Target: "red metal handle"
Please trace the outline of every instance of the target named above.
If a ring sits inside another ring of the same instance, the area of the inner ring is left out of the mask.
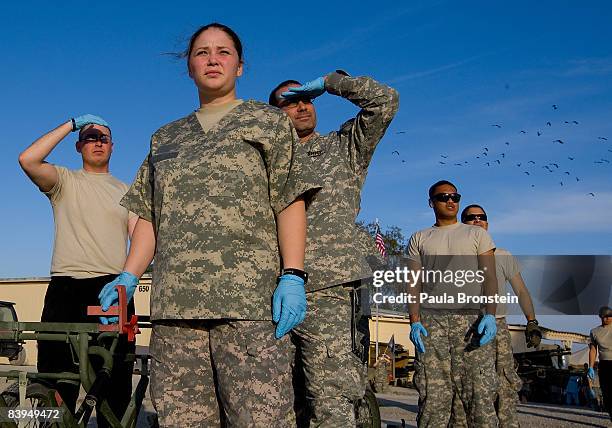
[[[127,338],[129,342],[133,342],[135,339],[135,335],[140,333],[137,323],[138,316],[132,315],[128,321],[127,309],[128,302],[125,285],[116,285],[115,287],[118,293],[119,301],[117,306],[110,306],[106,312],[102,311],[102,306],[87,306],[87,316],[105,316],[107,317],[118,316],[119,320],[117,324],[108,324],[110,325],[99,324],[99,332],[110,331],[116,331],[122,334],[127,334]]]

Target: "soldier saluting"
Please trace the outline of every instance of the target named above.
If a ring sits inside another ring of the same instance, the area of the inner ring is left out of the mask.
[[[97,305],[97,295],[107,282],[115,279],[121,270],[126,258],[128,236],[130,236],[138,218],[118,203],[128,189],[127,185],[111,175],[109,168],[113,147],[113,140],[110,126],[104,119],[87,113],[67,121],[40,137],[19,155],[20,166],[32,181],[49,199],[53,209],[55,228],[53,255],[51,265],[51,279],[46,292],[41,322],[92,322],[87,316],[87,305]],[[38,345],[38,371],[51,373],[68,372],[79,373],[79,368],[73,361],[71,346],[65,343],[40,341]],[[120,415],[124,413],[131,397],[133,363],[126,362],[124,358],[117,358],[113,367],[112,380],[117,392],[108,396],[108,402],[115,414]],[[76,151],[81,155],[83,168],[72,170],[48,163],[44,160],[59,143],[72,132],[78,132]],[[79,392],[78,385],[55,381],[54,386],[70,410],[74,412]],[[122,338],[119,343],[118,355],[135,351],[135,345]],[[101,426],[107,426],[107,422],[100,417],[97,422]],[[134,314],[134,305],[131,301],[128,311]]]
[[[306,376],[306,391],[312,413],[311,426],[355,426],[353,401],[364,396],[366,383],[365,365],[369,343],[361,343],[368,332],[353,333],[353,324],[368,325],[354,321],[361,306],[370,303],[358,301],[355,291],[360,279],[371,277],[372,273],[362,250],[361,237],[354,223],[360,209],[361,192],[374,151],[399,108],[399,96],[397,91],[368,77],[351,77],[342,71],[337,71],[303,85],[295,80],[284,81],[270,92],[269,103],[282,109],[291,119],[300,139],[295,158],[301,168],[311,173],[314,182],[319,183],[324,187],[313,197],[308,209],[308,238],[305,265],[311,276],[307,285],[309,312],[306,321],[292,331],[297,348],[297,354]],[[312,100],[326,92],[344,98],[361,108],[357,116],[345,122],[338,130],[322,135],[315,131],[318,116]]]

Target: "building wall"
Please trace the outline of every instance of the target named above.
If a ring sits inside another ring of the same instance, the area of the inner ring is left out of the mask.
[[[401,345],[412,355],[414,355],[414,347],[412,343],[409,339],[410,328],[408,319],[383,316],[380,316],[378,324],[378,342],[386,344],[390,341],[393,335],[395,343]],[[376,336],[376,317],[374,313],[369,323],[370,337],[370,341],[375,343],[377,341]]]

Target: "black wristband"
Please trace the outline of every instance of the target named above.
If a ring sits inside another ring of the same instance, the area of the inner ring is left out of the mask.
[[[75,119],[73,118],[71,118],[72,128],[72,132],[75,132],[77,130],[76,125]]]
[[[286,268],[282,269],[281,274],[279,277],[283,275],[288,274],[294,275],[300,277],[304,282],[304,286],[308,281],[308,273],[302,270],[301,270],[294,268]]]
[[[539,326],[539,324],[537,320],[535,319],[531,320],[530,319],[527,323],[527,325],[534,324],[537,326]]]

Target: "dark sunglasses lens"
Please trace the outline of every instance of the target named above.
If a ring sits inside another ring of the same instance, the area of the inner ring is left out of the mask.
[[[110,138],[109,136],[102,134],[103,135],[97,134],[87,134],[80,137],[80,140],[86,143],[94,143],[98,141],[99,141],[104,144],[109,143],[111,139]]]
[[[451,193],[453,194],[447,193],[441,193],[434,196],[434,199],[439,202],[447,202],[450,198],[455,203],[460,201],[461,195],[457,193]]]
[[[469,221],[474,221],[477,219],[481,221],[487,221],[487,218],[486,214],[470,214],[466,216],[466,220]]]
[[[297,106],[300,101],[305,104],[312,104],[312,99],[305,97],[288,97],[284,102],[280,103],[280,108],[286,107],[293,108]]]

